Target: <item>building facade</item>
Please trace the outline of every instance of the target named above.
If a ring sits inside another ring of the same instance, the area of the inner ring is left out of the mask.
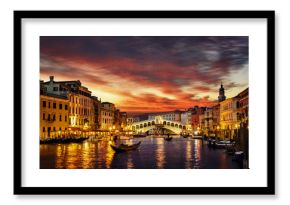
[[[187,132],[191,133],[193,131],[192,128],[192,111],[193,110],[189,109],[188,110],[181,113],[181,122],[184,126],[185,125]]]
[[[63,96],[54,95],[50,94],[44,94],[44,93],[40,95],[40,139],[43,140],[50,138],[54,138],[67,136],[68,134],[69,120],[69,102],[67,98]]]
[[[115,110],[115,105],[113,103],[107,102],[102,102],[101,113],[101,130],[106,131],[112,131],[116,129],[116,127],[114,125],[114,118]]]
[[[206,108],[205,113],[204,111],[203,122],[202,121],[204,133],[207,137],[208,136],[214,132],[214,121],[213,108]]]
[[[166,112],[156,113],[148,115],[148,120],[150,120],[154,121],[156,116],[161,116],[163,120],[170,121],[174,121],[181,122],[181,111],[177,110],[174,111],[168,112]]]
[[[240,122],[240,126],[243,127],[248,127],[248,122],[249,118],[248,114],[249,110],[249,87],[242,91],[242,92],[238,94],[239,100],[239,106],[238,119]]]
[[[220,103],[220,124],[221,134],[223,138],[234,139],[237,135],[237,130],[239,127],[238,113],[239,111],[239,97],[236,96],[236,97],[229,98],[221,102]]]
[[[136,122],[139,122],[140,121],[140,117],[136,116],[137,117],[127,117],[127,125],[130,125]]]
[[[96,120],[95,121],[94,99],[92,99],[91,92],[86,87],[82,86],[80,80],[74,81],[54,81],[54,76],[50,76],[50,80],[47,82],[41,82],[41,89],[46,93],[52,95],[64,97],[68,98],[69,102],[69,130],[72,131],[79,132],[79,134],[83,132],[89,131],[93,131],[96,126],[95,124]]]
[[[193,108],[192,109],[191,122],[193,131],[195,132],[199,132],[202,129],[204,121],[203,122],[204,117],[204,113],[206,109],[205,107],[200,107],[196,106]]]
[[[98,97],[94,96],[91,97],[93,101],[93,107],[94,117],[93,130],[96,131],[100,129],[101,127],[101,109],[102,105],[101,100],[98,99]]]

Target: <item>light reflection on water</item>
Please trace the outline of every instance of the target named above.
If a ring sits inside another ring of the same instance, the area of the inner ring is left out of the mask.
[[[165,154],[166,156],[165,152],[164,147],[165,142],[163,138],[156,138],[156,142],[157,146],[155,154],[156,162],[156,168],[160,169],[164,168],[165,160]]]
[[[59,144],[53,145],[40,145],[40,168],[45,169],[55,168],[66,169],[89,169],[96,168],[107,169],[111,168],[124,169],[157,169],[200,169],[223,169],[240,168],[238,164],[232,161],[230,156],[228,156],[222,149],[212,149],[203,144],[202,140],[186,138],[176,136],[170,141],[165,141],[163,136],[148,136],[145,138],[138,138],[131,140],[124,140],[119,142],[130,144],[141,141],[141,144],[138,150],[136,150],[124,153],[115,153],[113,149],[110,146],[109,141],[86,141],[82,143]]]

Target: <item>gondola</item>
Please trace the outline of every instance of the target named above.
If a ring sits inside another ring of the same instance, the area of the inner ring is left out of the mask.
[[[172,139],[172,137],[163,138],[167,141],[171,141]]]
[[[124,152],[128,151],[135,150],[140,146],[141,142],[140,140],[138,143],[131,145],[122,144],[117,147],[117,146],[110,144],[112,145],[110,145],[112,149],[116,152]]]

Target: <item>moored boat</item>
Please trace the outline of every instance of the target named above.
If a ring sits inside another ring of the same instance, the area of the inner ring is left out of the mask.
[[[231,147],[236,144],[234,143],[236,142],[234,142],[227,140],[223,140],[215,143],[216,147],[217,148],[222,148]]]
[[[209,147],[215,147],[216,145],[216,140],[212,138],[209,138],[207,141],[208,148]]]
[[[167,141],[171,141],[172,139],[172,137],[165,137],[164,139]]]
[[[239,151],[235,152],[232,159],[233,161],[242,162],[244,158],[244,152],[242,151]]]
[[[132,145],[120,144],[117,148],[117,146],[110,144],[112,145],[110,145],[112,149],[116,152],[124,152],[128,151],[135,150],[140,146],[141,142],[140,140],[138,143]]]

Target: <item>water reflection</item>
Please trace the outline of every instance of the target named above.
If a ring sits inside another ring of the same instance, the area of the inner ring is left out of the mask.
[[[156,159],[156,167],[160,169],[164,168],[165,160],[165,156],[164,145],[165,141],[164,138],[156,138],[156,146],[157,144],[156,151],[156,155],[155,153]]]
[[[128,155],[127,166],[128,169],[130,169],[134,168],[133,160],[131,155],[132,154]]]
[[[105,156],[106,154],[105,160],[106,168],[111,168],[111,164],[115,153],[111,147],[108,145],[111,143],[107,143],[105,146],[106,148],[106,152]]]
[[[189,169],[192,168],[192,162],[193,164],[192,155],[192,141],[187,141],[186,144],[185,155],[186,153],[185,168]]]
[[[195,141],[194,139],[194,150],[193,154],[194,152],[193,157],[194,163],[193,168],[200,168],[201,156],[202,140],[200,140],[196,139]]]
[[[138,150],[122,153],[115,153],[108,140],[92,140],[81,143],[62,144],[50,145],[40,145],[40,168],[45,169],[57,168],[62,169],[107,169],[111,168],[118,169],[186,169],[198,168],[205,169],[212,168],[217,169],[240,168],[222,149],[211,149],[202,143],[202,140],[186,138],[176,136],[170,141],[165,141],[163,136],[147,136],[149,137],[123,141],[119,142],[122,143],[132,144],[141,141],[141,144]]]

